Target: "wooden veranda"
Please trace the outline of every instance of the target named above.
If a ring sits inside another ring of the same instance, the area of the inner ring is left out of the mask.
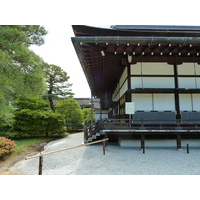
[[[181,149],[181,140],[182,136],[200,136],[200,120],[192,119],[183,120],[179,119],[157,120],[146,120],[112,119],[107,119],[109,120],[99,121],[91,126],[85,127],[84,132],[84,136],[85,142],[91,142],[99,137],[106,138],[111,138],[110,140],[112,141],[112,137],[116,135],[131,135],[139,137],[141,141],[141,148],[143,148],[145,144],[145,136],[151,136],[156,137],[169,135],[175,137],[177,142],[177,149]]]

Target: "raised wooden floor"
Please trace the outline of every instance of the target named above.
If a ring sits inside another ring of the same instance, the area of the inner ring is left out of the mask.
[[[177,148],[180,149],[181,147],[181,136],[184,135],[200,135],[200,120],[194,119],[186,120],[174,120],[169,119],[164,121],[162,120],[138,120],[118,119],[109,119],[105,121],[100,121],[90,127],[85,129],[85,141],[91,141],[100,135],[106,138],[106,137],[110,137],[112,135],[139,135],[141,139],[141,148],[143,148],[145,144],[145,136],[148,135],[156,136],[163,135],[167,136],[170,135],[174,135],[176,136],[177,144]]]

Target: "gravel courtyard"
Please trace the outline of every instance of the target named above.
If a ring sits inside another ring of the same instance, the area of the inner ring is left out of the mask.
[[[106,155],[103,156],[102,143],[77,148],[57,153],[45,156],[43,159],[43,175],[200,175],[200,140],[190,140],[182,142],[183,150],[176,150],[175,146],[175,141],[171,140],[160,140],[159,143],[153,143],[147,141],[145,154],[140,150],[139,145],[134,148],[129,148],[121,147],[115,144],[109,144],[106,149]],[[83,141],[83,133],[70,134],[67,138],[54,141],[48,144],[43,152],[47,152],[70,147],[81,144]],[[37,158],[27,160],[23,160],[15,164],[14,168],[18,169],[22,174],[31,175],[38,175],[38,165],[39,159]],[[186,143],[190,143],[190,153],[187,155],[186,149]]]

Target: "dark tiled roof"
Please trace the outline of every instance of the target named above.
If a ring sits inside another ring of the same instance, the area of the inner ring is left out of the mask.
[[[172,25],[115,25],[111,26],[112,29],[121,30],[155,30],[172,31],[184,31],[182,30],[187,31],[200,31],[200,26],[184,26],[176,25],[178,26]]]

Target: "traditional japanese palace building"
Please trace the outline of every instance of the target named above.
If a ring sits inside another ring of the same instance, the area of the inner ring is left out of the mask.
[[[107,114],[108,120],[97,123],[86,131],[85,140],[96,137],[97,134],[107,136],[111,139],[116,139],[120,134],[125,135],[127,134],[135,136],[141,137],[141,145],[144,145],[144,137],[150,135],[173,135],[177,140],[177,148],[181,148],[181,138],[187,136],[200,135],[200,26],[151,26],[125,25],[113,26],[109,29],[100,28],[78,25],[72,26],[75,36],[71,38],[76,52],[90,87],[93,97],[100,99],[100,104],[102,112]]]

